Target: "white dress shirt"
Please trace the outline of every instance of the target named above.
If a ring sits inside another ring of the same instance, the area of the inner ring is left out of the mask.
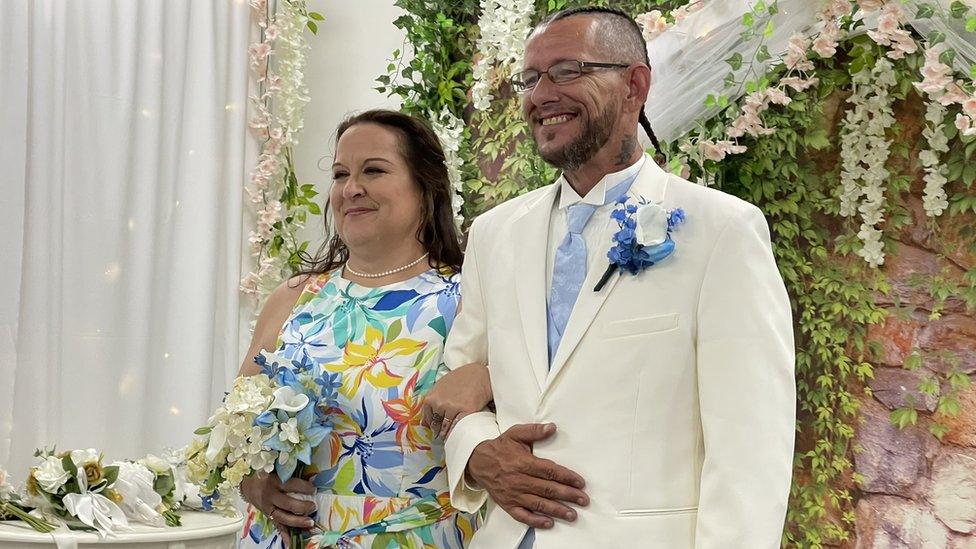
[[[584,197],[580,197],[563,174],[556,183],[560,188],[550,216],[546,270],[546,283],[547,301],[551,291],[555,257],[557,249],[568,233],[567,218],[567,207],[581,202],[598,206],[593,216],[584,228],[582,235],[586,243],[587,251],[587,265],[593,265],[597,256],[606,256],[613,243],[599,241],[607,224],[613,222],[610,216],[615,207],[615,203],[604,204],[607,191],[628,178],[636,175],[644,165],[646,155],[642,155],[635,163],[620,171],[608,174],[601,179]],[[610,264],[608,259],[605,263]]]

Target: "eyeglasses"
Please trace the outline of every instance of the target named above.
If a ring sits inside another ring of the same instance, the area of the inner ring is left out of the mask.
[[[543,74],[547,74],[553,84],[560,84],[572,81],[587,73],[589,69],[618,68],[628,68],[629,64],[589,62],[574,60],[568,60],[559,62],[551,66],[545,71],[539,71],[532,69],[527,69],[513,75],[509,80],[512,87],[516,92],[521,93],[531,91],[538,84]]]

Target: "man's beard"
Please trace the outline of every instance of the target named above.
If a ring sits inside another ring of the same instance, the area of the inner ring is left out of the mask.
[[[596,115],[594,119],[587,118],[583,124],[579,135],[560,149],[543,152],[540,148],[537,141],[535,142],[536,150],[546,162],[564,171],[574,171],[593,158],[597,153],[610,139],[616,114],[616,110],[612,104],[607,106]],[[542,127],[543,132],[547,131]]]

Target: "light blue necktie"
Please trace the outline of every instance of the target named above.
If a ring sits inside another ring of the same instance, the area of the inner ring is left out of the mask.
[[[554,263],[550,295],[547,305],[547,318],[549,361],[550,368],[569,318],[586,277],[587,265],[587,250],[582,231],[599,206],[580,202],[567,207],[568,234],[557,249]],[[634,174],[607,191],[605,195],[604,204],[614,202],[628,192],[638,174]],[[518,549],[532,549],[535,539],[534,528],[529,528],[521,541]]]
[[[587,273],[587,251],[586,242],[582,234],[585,227],[599,206],[580,202],[569,206],[566,213],[568,233],[556,251],[549,299],[547,305],[547,319],[549,362],[551,366],[568,321],[580,292]],[[618,183],[606,192],[604,205],[613,202],[628,192],[631,185],[636,178],[636,174]]]

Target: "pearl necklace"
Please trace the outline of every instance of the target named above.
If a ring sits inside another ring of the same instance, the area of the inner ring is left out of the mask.
[[[401,272],[415,266],[425,259],[430,254],[426,253],[410,263],[400,267],[379,273],[364,273],[354,270],[347,262],[344,267],[351,273],[356,276],[364,278],[369,278],[371,279],[380,278]]]

